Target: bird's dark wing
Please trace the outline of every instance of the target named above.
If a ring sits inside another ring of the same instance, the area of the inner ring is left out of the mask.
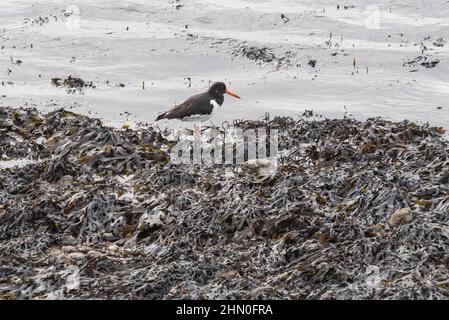
[[[181,119],[188,116],[193,115],[203,115],[212,113],[213,107],[210,102],[211,98],[206,92],[202,94],[194,95],[181,104],[175,106],[171,109],[163,114],[159,115],[156,120],[165,119],[163,118],[170,119]]]

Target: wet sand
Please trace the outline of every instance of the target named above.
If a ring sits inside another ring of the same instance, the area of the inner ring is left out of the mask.
[[[80,14],[76,15],[69,1],[7,1],[0,3],[0,81],[0,106],[35,106],[45,112],[62,106],[100,117],[107,123],[118,126],[125,122],[152,121],[156,114],[191,95],[205,90],[210,82],[223,80],[244,98],[240,101],[227,99],[215,122],[238,118],[254,120],[268,112],[274,115],[296,115],[309,108],[330,118],[341,118],[347,112],[362,120],[373,115],[395,120],[409,119],[449,128],[447,44],[446,39],[449,29],[449,5],[443,1],[379,1],[374,8],[369,1],[342,4],[337,1],[235,1],[218,2],[205,0],[197,1],[76,1]],[[66,78],[70,75],[78,76],[86,81],[92,81],[96,88],[72,94],[51,85],[52,77]],[[248,48],[254,52],[266,48],[268,59],[257,59],[254,54],[248,54]],[[436,62],[440,62],[430,69],[421,64]],[[423,59],[417,63],[408,63],[419,57]],[[179,126],[171,121],[169,126]],[[124,110],[131,114],[123,116]]]

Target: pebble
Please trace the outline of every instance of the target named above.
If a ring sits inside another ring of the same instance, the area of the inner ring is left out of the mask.
[[[74,246],[64,246],[60,249],[65,253],[69,253],[77,251],[76,250]]]
[[[409,223],[412,219],[412,212],[410,208],[404,208],[396,211],[392,214],[388,221],[388,223],[391,227],[395,227],[404,224]]]
[[[117,252],[120,250],[120,247],[114,244],[110,245],[107,248],[108,251]]]
[[[92,250],[89,246],[82,245],[78,247],[78,251],[84,253],[86,253]]]
[[[74,261],[80,261],[84,259],[85,255],[82,253],[78,252],[75,252],[68,254],[67,257],[69,260]]]
[[[96,258],[100,258],[104,255],[102,253],[94,250],[90,250],[87,254],[88,257],[91,258],[95,259]]]

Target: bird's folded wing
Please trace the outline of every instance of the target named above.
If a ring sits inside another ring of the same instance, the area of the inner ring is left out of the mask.
[[[165,116],[168,119],[175,119],[175,118],[179,119],[193,115],[204,114],[209,114],[212,112],[213,106],[210,104],[209,97],[203,94],[199,94],[191,97],[181,104],[174,107],[167,112]]]

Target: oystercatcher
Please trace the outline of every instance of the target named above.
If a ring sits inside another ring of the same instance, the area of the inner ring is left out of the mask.
[[[182,121],[197,122],[205,121],[211,118],[212,116],[224,102],[224,95],[225,93],[240,99],[238,95],[227,89],[225,84],[222,82],[216,82],[211,86],[207,92],[192,96],[181,104],[175,106],[171,109],[157,116],[156,121],[163,119],[178,119]]]

